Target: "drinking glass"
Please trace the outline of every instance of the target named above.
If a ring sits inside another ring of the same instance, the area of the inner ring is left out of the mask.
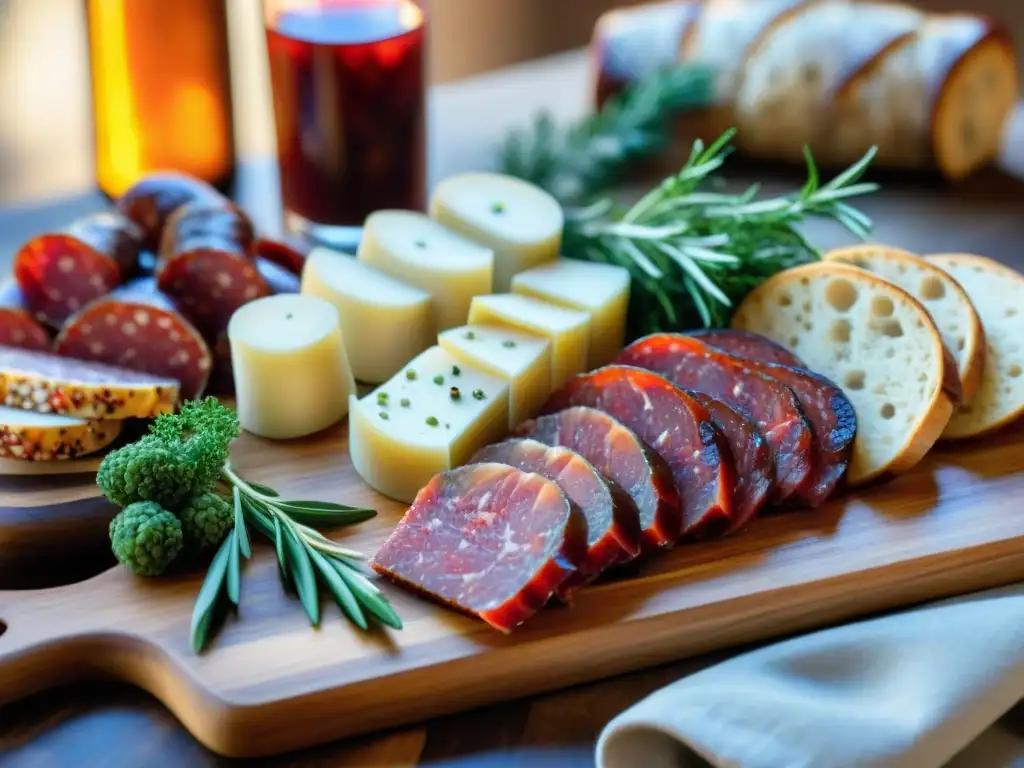
[[[420,3],[411,0],[263,0],[285,229],[319,242],[349,244],[355,242],[366,216],[377,209],[391,208],[424,210],[426,197],[425,146],[425,15]]]

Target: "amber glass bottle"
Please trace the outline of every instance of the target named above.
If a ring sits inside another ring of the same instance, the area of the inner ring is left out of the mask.
[[[94,121],[95,163],[98,184],[103,192],[115,198],[142,175],[153,170],[175,170],[191,174],[226,190],[233,180],[235,163],[229,60],[226,0],[86,0]]]

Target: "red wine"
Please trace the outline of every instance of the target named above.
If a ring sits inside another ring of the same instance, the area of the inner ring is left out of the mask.
[[[368,214],[381,208],[425,209],[424,65],[424,22],[422,10],[410,0],[325,0],[319,7],[283,11],[267,20],[267,40],[277,133],[282,199],[286,210],[316,224],[343,226],[361,225]]]

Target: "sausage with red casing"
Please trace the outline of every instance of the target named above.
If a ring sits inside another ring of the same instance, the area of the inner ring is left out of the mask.
[[[26,304],[20,288],[15,281],[9,280],[0,285],[0,345],[38,351],[46,351],[50,345],[50,337],[43,325],[33,317]]]
[[[166,221],[177,208],[195,201],[210,201],[217,202],[227,200],[215,188],[200,179],[179,172],[163,171],[148,174],[136,182],[117,199],[116,204],[119,211],[138,225],[143,234],[143,247],[154,252],[158,250]]]
[[[697,329],[683,332],[683,335],[694,337],[707,344],[735,356],[796,367],[806,367],[798,357],[784,347],[761,335],[746,331],[729,329],[715,328],[711,329]]]

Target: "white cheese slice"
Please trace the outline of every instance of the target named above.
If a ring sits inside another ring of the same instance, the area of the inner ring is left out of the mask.
[[[630,280],[629,271],[620,266],[569,259],[558,260],[520,273],[512,279],[512,289],[514,293],[535,297],[566,308],[587,312],[590,318],[590,333],[587,365],[592,369],[611,363],[621,351],[624,343]]]
[[[446,351],[463,362],[500,378],[509,383],[509,426],[513,427],[525,420],[534,417],[551,393],[551,344],[546,338],[498,325],[468,325],[446,331],[438,335],[438,343]]]
[[[290,439],[309,435],[338,423],[348,412],[348,396],[356,391],[336,311],[328,301],[308,295],[283,294],[259,299],[244,305],[232,315],[228,329],[236,391],[236,407],[241,427],[252,434],[272,439]]]
[[[569,378],[587,369],[590,319],[586,313],[553,305],[548,302],[516,294],[492,294],[473,298],[467,324],[504,325],[548,338],[552,346],[551,371],[551,387],[556,390]]]
[[[366,220],[357,256],[362,261],[393,277],[428,293],[431,297],[432,330],[436,333],[463,324],[473,296],[491,292],[494,255],[490,249],[452,231],[422,213],[399,210],[384,210],[372,213]]]
[[[482,446],[499,440],[507,434],[508,412],[508,384],[500,378],[471,368],[436,345],[419,355],[393,377],[361,400],[351,399],[349,425],[349,448],[353,466],[365,481],[382,494],[410,504],[419,490],[437,473],[464,464]]]
[[[386,380],[414,356],[429,346],[432,335],[430,331],[430,296],[425,292],[393,278],[373,267],[347,255],[319,247],[310,254],[303,269],[301,293],[329,300],[338,312],[345,345],[355,378],[361,382],[378,383]]]
[[[447,227],[491,249],[494,254],[493,291],[504,292],[510,290],[511,278],[519,272],[554,259],[559,254],[564,219],[561,207],[555,198],[540,188],[516,178],[499,174],[473,172],[449,177],[436,186],[430,205],[430,215]]]

